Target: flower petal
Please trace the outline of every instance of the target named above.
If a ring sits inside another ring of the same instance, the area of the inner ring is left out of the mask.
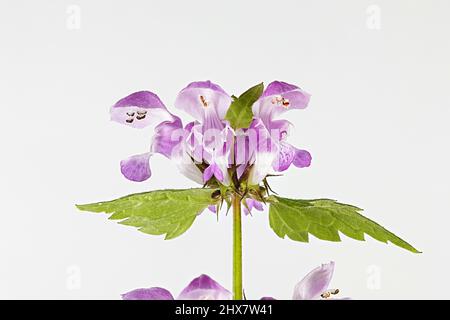
[[[306,108],[309,102],[310,98],[310,94],[304,91],[297,86],[285,82],[279,81],[274,81],[268,85],[263,93],[261,97],[262,99],[267,98],[271,98],[274,96],[280,95],[283,97],[289,98],[289,105],[285,108],[301,109]]]
[[[275,298],[271,297],[263,297],[259,300],[277,300]]]
[[[269,84],[258,101],[253,105],[253,112],[256,117],[262,119],[267,124],[274,118],[290,109],[303,109],[308,105],[310,98],[310,94],[309,94],[298,87],[294,85],[279,81],[275,81]]]
[[[125,300],[174,300],[174,299],[171,293],[167,290],[163,288],[156,287],[152,287],[152,288],[143,289],[138,289],[122,294],[122,299]]]
[[[241,178],[247,168],[247,165],[245,164],[240,164],[242,165],[238,165],[236,169],[237,177],[239,179]]]
[[[179,170],[183,175],[199,184],[203,185],[203,177],[202,173],[193,160],[188,152],[186,143],[183,141],[174,147],[171,160],[173,160]]]
[[[127,159],[121,161],[120,165],[122,174],[129,180],[137,182],[141,182],[147,180],[151,175],[151,171],[149,161],[151,153],[146,153],[144,154],[136,155],[132,156]]]
[[[291,122],[287,120],[275,120],[270,122],[268,125],[268,129],[273,132],[272,136],[278,137],[279,141],[282,141],[286,139],[289,135],[290,130],[292,126],[293,126]],[[278,132],[278,136],[276,135]]]
[[[308,167],[310,166],[312,158],[311,154],[307,151],[305,150],[295,149],[295,156],[293,160],[293,164],[297,167],[299,168]]]
[[[273,138],[261,119],[255,119],[248,130],[249,136],[249,147],[251,158],[249,161],[252,165],[249,174],[248,182],[252,185],[259,184],[268,174],[273,172],[273,165],[278,153],[277,141],[274,141]]]
[[[177,299],[180,300],[231,300],[232,294],[211,278],[208,276],[203,274],[197,278],[191,281],[191,282],[180,294]]]
[[[218,181],[223,182],[224,180],[224,176],[221,170],[217,164],[216,163],[212,163],[206,168],[203,174],[203,180],[205,183],[209,181],[212,177],[213,175]]]
[[[112,106],[110,112],[111,116],[111,120],[136,128],[143,128],[149,125],[165,121],[171,121],[173,118],[157,95],[149,91],[139,91],[141,92],[136,92],[120,100]]]
[[[295,286],[293,296],[293,300],[310,300],[319,299],[321,294],[327,290],[333,274],[334,268],[334,262],[332,261],[327,264],[323,264],[319,267],[316,268],[309,273]]]
[[[247,198],[246,200],[245,198],[246,204],[246,206],[243,206],[243,210],[245,215],[247,215],[251,214],[252,210],[255,209],[259,211],[263,211],[264,209],[263,204],[255,199]]]
[[[175,116],[174,117],[173,121],[165,121],[159,124],[155,129],[155,136],[154,134],[151,150],[155,153],[159,153],[165,156],[170,159],[172,157],[172,153],[175,146],[179,144],[182,139],[184,138],[186,133],[182,125],[181,119]]]
[[[211,122],[207,126],[211,126],[218,129],[222,127],[219,121],[223,120],[231,103],[231,98],[219,85],[215,84],[208,80],[209,81],[200,81],[191,83],[179,93],[174,106],[185,111],[196,119],[204,124]]]
[[[279,148],[277,156],[273,164],[273,167],[275,171],[280,172],[287,170],[290,166],[294,159],[296,154],[295,149],[294,147],[287,143],[282,142],[279,144]]]

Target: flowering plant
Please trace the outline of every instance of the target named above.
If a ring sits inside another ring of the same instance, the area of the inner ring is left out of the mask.
[[[307,243],[310,234],[322,240],[340,241],[340,233],[357,240],[364,240],[365,233],[384,243],[390,242],[415,253],[419,252],[414,247],[373,221],[361,215],[361,208],[328,199],[301,200],[284,198],[272,191],[268,181],[270,177],[286,170],[293,165],[298,168],[308,167],[312,161],[310,153],[292,145],[287,141],[292,123],[280,117],[288,111],[307,107],[311,95],[294,85],[278,81],[271,82],[265,89],[262,83],[250,88],[239,96],[229,95],[218,85],[208,81],[192,82],[178,94],[174,106],[190,114],[195,120],[184,125],[179,117],[170,112],[156,94],[148,91],[136,92],[118,101],[111,109],[111,120],[136,128],[143,128],[155,124],[155,132],[148,152],[130,157],[120,162],[121,172],[127,179],[140,182],[151,177],[150,158],[154,155],[159,154],[175,162],[181,173],[202,186],[198,188],[179,190],[168,189],[129,195],[115,200],[77,206],[80,210],[112,214],[109,219],[118,220],[122,224],[136,227],[144,233],[155,235],[165,235],[165,239],[175,238],[187,231],[199,214],[205,210],[210,210],[218,215],[224,205],[233,212],[233,298],[239,300],[243,298],[242,272],[242,237],[241,222],[242,210],[246,215],[255,209],[261,210],[268,205],[270,226],[279,237]]]

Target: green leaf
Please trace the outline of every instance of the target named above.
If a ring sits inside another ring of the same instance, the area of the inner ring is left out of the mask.
[[[263,83],[261,83],[244,92],[238,97],[233,96],[233,100],[226,114],[225,119],[229,121],[232,128],[236,129],[243,128],[247,128],[250,124],[253,118],[252,106],[259,98],[262,94],[264,89]]]
[[[336,241],[341,241],[339,233],[340,232],[349,237],[357,240],[364,241],[364,234],[367,234],[379,241],[386,243],[390,242],[398,246],[415,253],[420,253],[418,250],[380,225],[360,214],[361,209],[351,205],[342,204],[330,199],[302,200],[289,199],[276,196],[271,196],[271,201],[269,215],[270,226],[279,237],[283,238],[287,235],[292,240],[303,242],[308,242],[310,233],[321,240]]]
[[[178,237],[186,231],[193,223],[197,215],[210,205],[215,204],[216,200],[212,199],[213,189],[199,188],[195,189],[175,190],[161,190],[129,195],[115,200],[75,206],[80,210],[94,212],[103,212],[108,214],[112,214],[109,219],[116,220],[120,220],[121,224],[137,227],[142,232],[153,235],[165,235],[165,239],[170,239]]]

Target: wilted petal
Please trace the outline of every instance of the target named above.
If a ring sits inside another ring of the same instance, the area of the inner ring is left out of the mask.
[[[293,300],[308,300],[319,299],[321,294],[327,290],[333,274],[334,268],[334,262],[330,262],[314,269],[308,274],[295,286],[293,296]]]
[[[223,125],[222,122],[231,103],[231,97],[219,86],[208,80],[191,83],[179,93],[175,103],[176,107],[185,111],[191,115],[205,126],[206,129],[211,128],[222,129]]]
[[[137,128],[142,128],[149,125],[165,121],[171,121],[173,118],[157,95],[149,91],[139,91],[141,92],[136,92],[120,100],[114,105],[111,108],[110,112],[111,116],[111,120]]]
[[[224,288],[219,284],[208,276],[206,275],[202,275],[196,278],[182,291],[178,297],[178,300],[230,300],[232,296],[230,292]]]
[[[151,153],[146,153],[144,154],[136,155],[132,156],[127,159],[121,161],[120,165],[122,174],[128,179],[132,181],[141,182],[147,180],[151,175],[151,171],[149,161]]]
[[[155,134],[153,138],[152,146],[151,150],[155,153],[159,153],[165,156],[170,159],[172,157],[172,153],[175,146],[179,144],[185,135],[185,131],[183,128],[180,118],[174,116],[173,121],[165,121],[159,124],[155,129]]]
[[[304,150],[296,149],[295,152],[295,156],[293,160],[293,163],[296,167],[301,168],[310,166],[312,158],[310,153],[308,151]]]
[[[163,288],[155,287],[151,287],[153,288],[141,289],[137,289],[124,294],[122,294],[122,299],[125,300],[174,300],[174,299],[171,293],[167,290]]]

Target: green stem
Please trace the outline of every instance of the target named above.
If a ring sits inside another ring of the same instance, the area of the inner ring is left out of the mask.
[[[234,194],[233,199],[233,258],[233,300],[242,300],[243,296],[242,279],[242,238],[241,215],[241,199],[238,194]]]

